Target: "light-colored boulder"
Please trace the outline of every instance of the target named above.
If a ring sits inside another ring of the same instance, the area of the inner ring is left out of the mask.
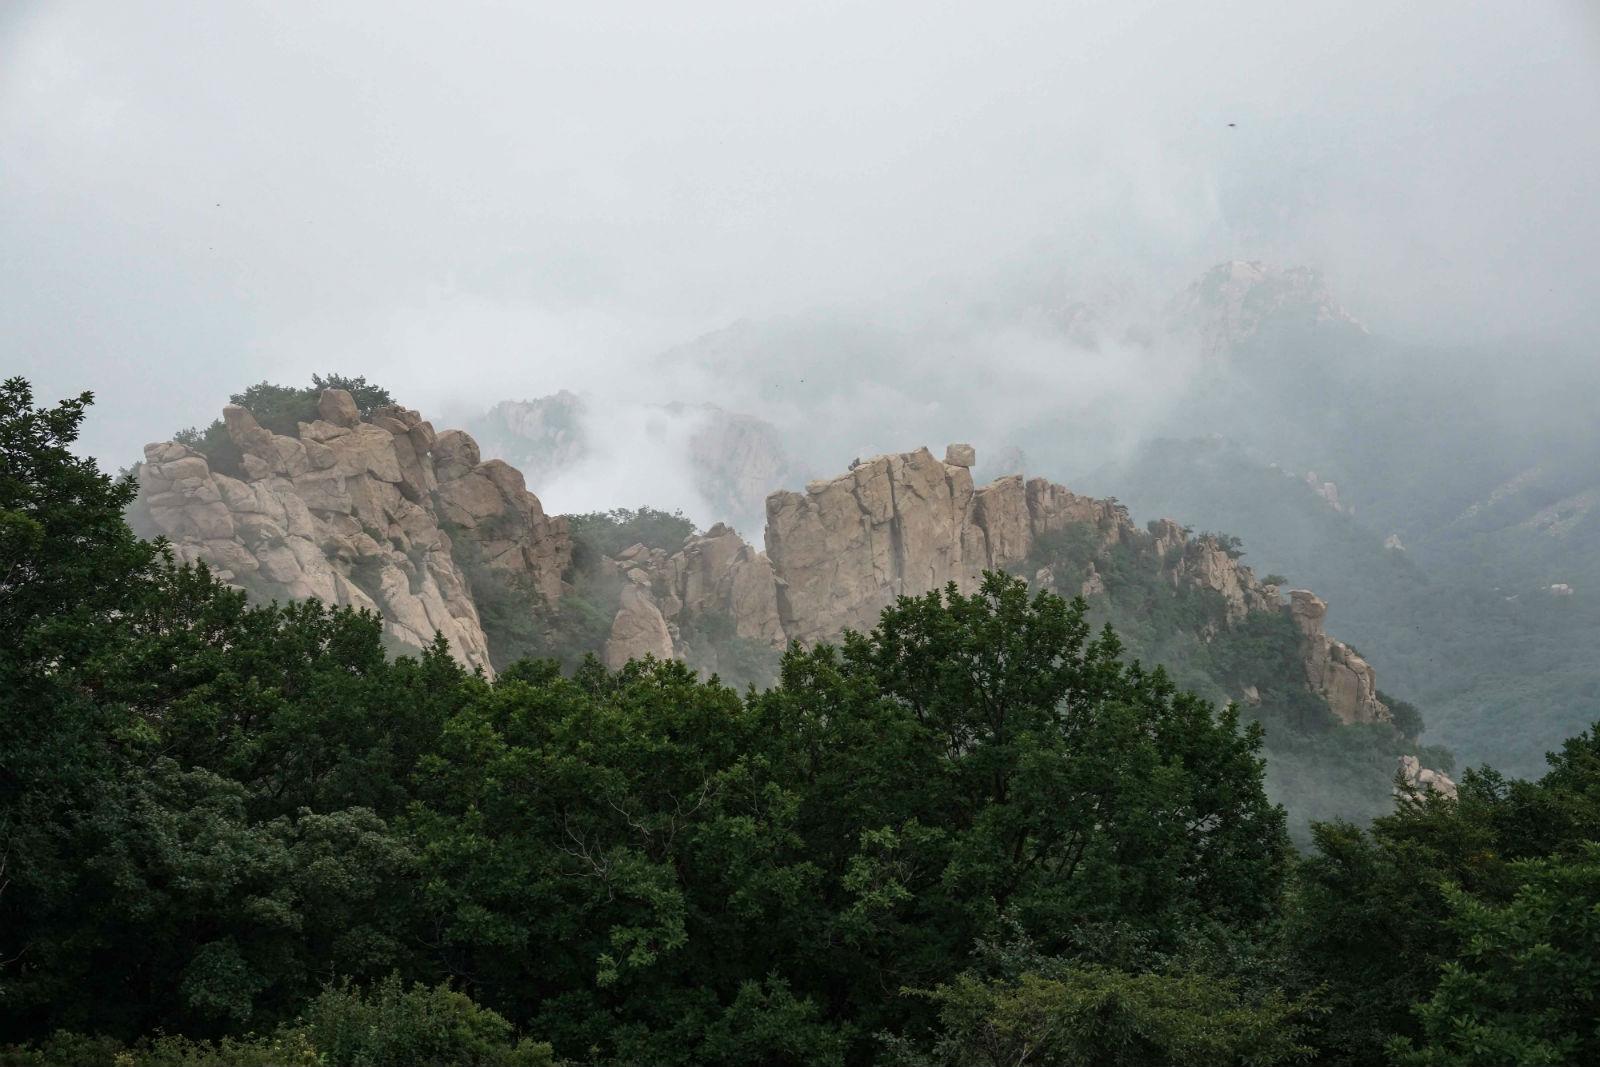
[[[341,437],[346,436],[352,431],[349,426],[327,421],[320,418],[309,423],[298,423],[298,435],[303,442],[327,443]]]
[[[947,446],[944,462],[949,465],[970,468],[976,465],[976,453],[972,445],[964,443],[952,443]]]
[[[293,491],[311,513],[351,513],[355,508],[349,489],[346,476],[334,469],[302,475],[293,481]]]
[[[614,617],[610,635],[605,647],[605,663],[612,669],[619,669],[630,660],[653,656],[664,661],[673,657],[674,645],[667,623],[648,592],[636,585],[630,584],[623,588],[618,611]]]
[[[331,388],[323,391],[319,399],[318,412],[321,419],[338,426],[355,427],[360,423],[360,413],[352,396],[347,390]]]
[[[481,460],[477,442],[468,434],[459,430],[449,430],[437,435],[431,449],[436,475],[441,484],[455,480],[476,468]]]
[[[1425,794],[1434,792],[1454,800],[1458,795],[1458,788],[1452,779],[1443,772],[1423,767],[1416,756],[1404,755],[1399,758],[1398,780],[1395,794],[1402,799],[1420,798]]]
[[[318,441],[303,439],[302,443],[305,449],[309,467],[313,470],[329,470],[338,463],[338,457],[332,448]]]
[[[163,464],[183,457],[197,454],[187,446],[175,441],[165,441],[147,444],[144,448],[145,460],[147,464]]]

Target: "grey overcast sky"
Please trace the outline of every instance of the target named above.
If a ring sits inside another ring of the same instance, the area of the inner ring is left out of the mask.
[[[44,400],[92,387],[100,400],[84,444],[114,468],[175,427],[209,421],[228,393],[261,378],[298,383],[316,369],[367,374],[422,408],[473,404],[628,378],[646,356],[729,321],[911,293],[934,283],[987,284],[1019,263],[1063,262],[1083,276],[1129,274],[1176,286],[1213,261],[1251,256],[1323,267],[1346,303],[1371,323],[1425,338],[1527,335],[1570,342],[1595,326],[1600,232],[1600,6],[1591,2],[1159,3],[482,3],[0,1],[0,351],[5,372],[31,376]]]

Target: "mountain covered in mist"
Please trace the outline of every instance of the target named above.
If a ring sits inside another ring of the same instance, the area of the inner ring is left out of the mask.
[[[794,481],[833,471],[843,456],[895,452],[909,441],[967,439],[977,445],[982,476],[1035,471],[1125,502],[1141,521],[1168,516],[1242,536],[1257,567],[1327,594],[1337,628],[1359,646],[1385,649],[1389,686],[1430,709],[1431,735],[1474,762],[1490,758],[1530,774],[1547,751],[1600,710],[1600,436],[1591,411],[1600,371],[1592,360],[1509,341],[1423,346],[1389,337],[1361,322],[1316,270],[1227,261],[1170,294],[1120,284],[1036,283],[906,306],[888,302],[733,324],[661,354],[655,378],[670,404],[677,388],[772,429]],[[659,468],[650,502],[729,521],[754,538],[761,518],[705,504],[706,494],[671,490],[690,449],[678,446],[670,468]],[[697,454],[688,465],[703,476],[743,462],[737,449]],[[631,448],[621,462],[591,464],[585,476],[607,482],[620,465],[652,462]],[[592,419],[593,435],[609,436],[612,426]]]
[[[1112,286],[1088,299],[1059,295],[908,326],[856,314],[741,323],[663,354],[660,365],[688,382],[695,374],[724,383],[714,402],[665,396],[644,404],[567,391],[497,405],[432,446],[420,413],[372,404],[347,426],[313,413],[263,429],[235,410],[201,442],[156,445],[144,471],[148,527],[262,596],[315,596],[381,611],[394,641],[414,648],[439,629],[472,665],[503,666],[522,656],[679,659],[738,683],[767,684],[788,641],[834,640],[893,600],[1001,569],[1088,601],[1140,654],[1216,700],[1241,700],[1269,725],[1276,787],[1316,814],[1375,810],[1398,748],[1387,708],[1405,708],[1398,737],[1415,742],[1425,707],[1432,740],[1522,770],[1594,715],[1600,695],[1599,619],[1589,591],[1600,586],[1595,452],[1570,448],[1583,405],[1517,389],[1504,365],[1480,354],[1405,350],[1358,322],[1314,271],[1228,262],[1160,303]],[[863,446],[847,475],[798,483],[843,465],[845,441],[923,440],[970,413],[979,447],[942,464],[929,454]],[[1300,788],[1335,765],[1314,741],[1320,723],[1380,724],[1347,788]],[[975,354],[994,344],[1037,346],[1021,380],[963,394],[955,385],[984,374]],[[577,487],[633,492],[570,518],[546,516],[542,501]],[[1084,360],[1121,371],[1074,393],[1067,388]],[[1229,530],[1249,546],[1250,569],[1237,566],[1238,543],[1188,529]],[[1063,525],[1049,500],[1081,501],[1090,510]],[[1291,585],[1320,591],[1332,609],[1281,596]],[[1322,612],[1366,656],[1321,635]],[[1015,411],[986,411],[977,396],[1015,397]],[[690,513],[606,510],[638,504],[688,506]],[[1032,474],[1063,474],[1083,498]],[[1382,663],[1387,696],[1378,694],[1368,662]],[[293,403],[314,410],[324,398],[307,389]],[[208,461],[209,488],[188,468]]]
[[[1416,349],[1370,333],[1308,299],[1288,301],[1243,331],[1221,334],[1211,373],[1196,380],[1183,402],[1184,418],[1167,420],[1129,453],[1081,476],[1084,485],[1115,492],[1140,514],[1178,513],[1237,532],[1247,540],[1256,563],[1331,593],[1340,630],[1361,646],[1384,647],[1389,684],[1430,709],[1431,735],[1469,758],[1527,772],[1600,707],[1600,439],[1592,420],[1594,368],[1575,367],[1563,389],[1524,374],[1519,352],[1498,350]]]
[[[1267,728],[1272,787],[1295,808],[1297,826],[1313,816],[1378,814],[1385,806],[1397,756],[1447,761],[1445,753],[1415,748],[1422,723],[1412,707],[1380,693],[1370,660],[1323,631],[1324,601],[1241,564],[1238,540],[1162,520],[1141,529],[1117,500],[1082,496],[1045,479],[1009,474],[979,486],[972,446],[952,444],[941,461],[925,449],[853,461],[847,473],[766,496],[764,551],[721,522],[698,532],[688,520],[647,509],[552,518],[512,465],[482,456],[478,441],[462,430],[441,431],[377,390],[360,405],[349,390],[257,386],[227,408],[213,430],[150,445],[138,470],[137,527],[170,539],[180,560],[205,562],[223,579],[264,600],[310,598],[375,612],[394,646],[418,651],[441,634],[459,661],[492,674],[526,657],[552,658],[572,666],[592,654],[614,669],[640,658],[675,659],[736,684],[771,685],[785,647],[837,642],[849,631],[866,631],[895,599],[944,589],[976,590],[985,572],[1017,574],[1034,588],[1086,599],[1094,619],[1116,625],[1131,655],[1167,669],[1177,682],[1221,703],[1236,701]],[[546,428],[542,441],[583,444],[576,434],[559,440],[547,411],[532,405],[497,409],[501,418]],[[1361,739],[1328,743],[1345,730]]]

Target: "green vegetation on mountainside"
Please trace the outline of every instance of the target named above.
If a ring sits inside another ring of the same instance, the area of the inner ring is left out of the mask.
[[[1291,813],[1291,828],[1297,841],[1308,841],[1310,823],[1338,817],[1367,821],[1387,811],[1398,755],[1418,755],[1427,766],[1448,770],[1454,763],[1447,749],[1417,746],[1422,717],[1413,705],[1386,697],[1386,703],[1400,710],[1396,728],[1383,724],[1341,726],[1323,700],[1306,686],[1301,634],[1287,615],[1256,611],[1230,626],[1221,594],[1172,580],[1177,561],[1120,541],[1102,550],[1092,529],[1075,525],[1041,538],[1019,574],[1031,575],[1040,567],[1050,567],[1060,588],[1076,588],[1094,569],[1105,590],[1089,599],[1090,617],[1114,627],[1134,657],[1163,666],[1178,684],[1219,703],[1240,701],[1243,716],[1264,728],[1268,791]],[[1231,553],[1243,555],[1238,538],[1218,537]]]
[[[604,668],[525,659],[491,682],[462,670],[441,641],[414,658],[386,655],[376,617],[314,603],[257,605],[134,536],[121,517],[135,490],[69,451],[90,397],[36,409],[27,382],[11,379],[0,394],[0,708],[0,1034],[0,1064],[162,1067],[292,1063],[408,1067],[419,1063],[657,1065],[1079,1064],[1583,1064],[1600,1058],[1592,1005],[1600,994],[1600,729],[1570,739],[1538,782],[1467,771],[1458,799],[1410,797],[1370,827],[1318,824],[1309,854],[1297,858],[1263,789],[1263,729],[1129,661],[1120,640],[1076,605],[994,573],[978,592],[900,599],[869,634],[785,656],[776,686],[742,695],[671,663]]]
[[[1427,708],[1431,738],[1473,760],[1492,758],[1523,774],[1536,769],[1553,740],[1579,730],[1600,712],[1600,645],[1589,638],[1600,629],[1600,603],[1579,580],[1575,596],[1554,596],[1547,587],[1564,571],[1547,569],[1537,582],[1508,575],[1525,550],[1501,540],[1508,532],[1476,539],[1474,552],[1403,539],[1404,550],[1384,547],[1385,529],[1372,530],[1369,515],[1336,512],[1299,479],[1256,460],[1240,446],[1226,441],[1169,441],[1149,445],[1131,462],[1097,475],[1092,486],[1115,485],[1133,511],[1147,515],[1178,514],[1245,532],[1258,569],[1287,573],[1294,583],[1323,592],[1330,601],[1330,628],[1359,646],[1377,651],[1381,684]]]

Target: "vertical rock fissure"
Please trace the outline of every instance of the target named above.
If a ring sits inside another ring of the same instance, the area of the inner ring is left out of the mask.
[[[896,467],[891,463],[887,470],[890,504],[890,521],[889,526],[890,542],[891,594],[898,597],[904,590],[904,577],[906,568],[904,534],[896,490]]]

